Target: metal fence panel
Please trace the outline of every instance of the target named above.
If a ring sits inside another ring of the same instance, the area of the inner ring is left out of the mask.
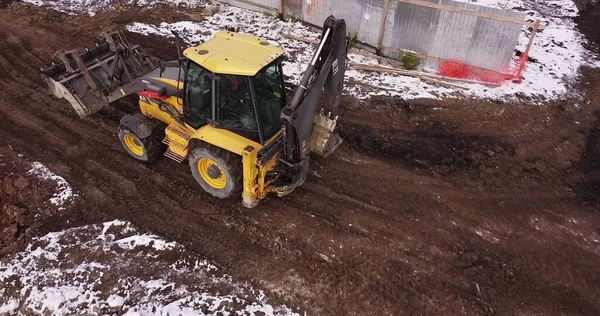
[[[468,63],[477,66],[488,69],[504,71],[508,69],[511,60],[514,55],[514,49],[517,43],[519,35],[522,29],[522,25],[478,17],[477,23],[474,34],[471,41],[466,59]],[[523,20],[526,18],[524,13],[502,10],[479,6],[479,12],[491,13]]]
[[[390,7],[390,12],[383,41],[383,46],[413,51],[429,56],[446,60],[455,60],[486,69],[502,71],[506,69],[510,63],[522,26],[514,23],[496,20],[435,8],[431,8],[403,2],[393,1]],[[526,14],[449,0],[425,0],[427,2],[514,18],[524,20]],[[430,67],[435,67],[439,64],[434,60],[425,60],[424,65]]]
[[[435,58],[424,60],[424,66],[437,66],[439,59],[460,61],[475,66],[491,70],[504,71],[510,63],[522,26],[515,23],[491,19],[437,8],[433,8],[394,0],[390,0],[390,6],[385,26],[385,31],[382,46],[393,49],[384,53],[397,57],[399,49],[412,51]],[[359,41],[375,47],[379,46],[379,33],[383,15],[384,0],[284,0],[284,14],[295,17],[312,25],[321,26],[329,14],[346,20],[348,31],[351,36],[356,34]],[[522,20],[525,20],[525,13],[486,7],[469,3],[446,0],[422,0],[427,2]],[[271,7],[278,10],[282,0],[224,0],[224,2],[241,7],[264,12],[268,11],[261,7]],[[260,6],[254,6],[246,2],[258,3]]]
[[[396,1],[390,3],[389,17],[386,24],[386,28],[382,45],[386,47],[400,48],[406,50],[418,52],[427,55],[431,51],[435,44],[436,38],[436,32],[438,28],[440,14],[440,10]],[[436,2],[436,0],[425,0],[429,2]]]
[[[463,62],[467,62],[466,58],[473,35],[478,17],[472,15],[460,14],[443,10],[441,9],[435,43],[429,52],[425,53],[427,55],[449,60],[454,60]],[[455,3],[454,7],[463,8],[469,8],[469,3]]]
[[[284,3],[284,13],[287,15],[291,16],[298,17],[302,15],[303,0],[285,0]]]
[[[344,18],[347,24],[347,28],[350,35],[356,34],[359,41],[370,44],[378,42],[379,30],[383,13],[382,0],[304,0],[303,6],[302,16],[297,18],[311,24],[321,27],[328,16],[333,15],[337,18]]]
[[[245,1],[231,0],[220,0],[220,2],[226,3],[231,5],[245,9],[262,12],[264,13],[275,14],[277,13],[281,4],[281,0],[249,0]],[[273,8],[273,10],[269,10],[264,7]],[[253,5],[252,3],[256,4],[258,5]]]

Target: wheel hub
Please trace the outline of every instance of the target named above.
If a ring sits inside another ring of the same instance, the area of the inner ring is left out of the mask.
[[[138,156],[143,156],[144,154],[144,148],[135,136],[128,134],[124,135],[124,140],[125,144],[129,149],[132,153]]]
[[[221,177],[222,173],[218,166],[212,164],[208,166],[207,174],[213,179],[219,179],[217,178]]]
[[[222,189],[226,187],[227,182],[227,178],[223,170],[218,163],[211,159],[206,157],[199,160],[198,163],[198,171],[200,175],[207,184],[212,187],[216,189]]]

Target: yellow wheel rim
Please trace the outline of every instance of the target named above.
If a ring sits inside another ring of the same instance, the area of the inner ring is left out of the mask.
[[[126,146],[128,147],[131,152],[138,156],[143,156],[144,152],[144,149],[135,136],[128,134],[127,133],[124,137],[124,141]]]
[[[207,183],[212,187],[218,189],[222,189],[226,186],[227,180],[226,176],[222,168],[213,160],[209,158],[203,158],[198,161],[198,169],[199,173],[206,183]]]

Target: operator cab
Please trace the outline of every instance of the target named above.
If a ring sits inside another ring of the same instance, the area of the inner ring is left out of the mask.
[[[263,39],[253,36],[229,32],[219,32],[211,39],[197,46],[186,49],[183,54],[188,60],[185,76],[183,97],[184,101],[183,110],[186,123],[196,129],[208,124],[218,128],[224,128],[263,145],[281,129],[281,110],[286,105],[282,67],[281,62],[284,51]]]

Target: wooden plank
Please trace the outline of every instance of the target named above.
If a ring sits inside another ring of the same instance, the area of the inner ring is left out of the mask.
[[[285,38],[292,39],[309,43],[314,44],[318,44],[319,42],[318,40],[314,40],[302,37],[298,37],[290,34],[284,33],[280,33],[281,36]]]
[[[420,77],[445,80],[459,82],[481,84],[491,86],[499,86],[499,84],[489,83],[474,80],[454,78],[433,74],[421,72],[405,70],[384,67],[361,64],[351,63],[350,62],[349,66],[357,70],[362,70],[380,72],[393,73],[408,76],[416,77],[420,78]]]
[[[416,78],[419,78],[421,80],[448,87],[452,88],[456,88],[464,90],[468,90],[468,88],[466,87],[451,83],[447,82],[437,79],[435,79],[423,76],[419,76]]]
[[[529,53],[538,30],[536,27],[533,27],[526,49],[523,53],[521,60],[516,76],[515,75],[516,79],[519,83],[522,81],[522,75],[525,69],[526,62],[529,57]],[[535,21],[536,26],[537,24],[541,23],[540,19]]]
[[[529,39],[528,44],[524,53],[527,55],[528,55],[532,46],[533,42],[538,30],[536,26],[538,26],[541,22],[540,20],[536,20],[536,21],[532,30],[532,32]]]
[[[514,18],[499,15],[488,13],[475,11],[468,9],[454,7],[440,4],[427,2],[419,0],[392,0],[426,7],[464,14],[476,16],[495,20],[523,25],[526,25],[532,27],[536,27],[540,30],[545,29],[545,25],[541,24],[536,26],[535,22],[531,22]]]
[[[436,79],[429,78],[421,76],[416,75],[412,77],[415,77],[421,80],[436,84],[442,86],[464,90],[469,89],[466,87],[462,86],[443,81]],[[356,85],[363,86],[376,90],[393,91],[397,91],[397,89],[381,87],[382,86],[377,86],[373,85],[363,82],[350,79],[347,83]]]
[[[390,4],[390,0],[384,0],[383,9],[383,13],[380,26],[379,33],[377,49],[378,49],[383,46],[383,42],[385,31],[385,27],[387,23],[387,21],[389,10]]]
[[[396,48],[388,47],[382,47],[381,49],[382,51],[393,52],[397,53],[400,52],[406,53],[410,53],[414,55],[419,58],[424,59],[428,59],[440,62],[445,60],[443,59],[426,55],[410,51],[400,49]]]
[[[403,62],[400,60],[387,57],[383,56],[379,56],[372,53],[366,52],[361,51],[356,49],[352,49],[351,48],[350,53],[363,56],[380,60],[382,60],[393,63],[397,63],[399,64]]]
[[[372,53],[366,52],[361,51],[355,48],[349,50],[349,52],[355,54],[386,61],[390,62],[401,63],[401,61],[400,60],[387,57],[383,56],[379,56]],[[298,37],[293,35],[284,33],[280,33],[281,36],[285,38],[297,40],[312,44],[319,44],[319,40],[314,40],[302,37]]]
[[[401,52],[410,53],[419,58],[424,59],[432,60],[438,62],[451,61],[444,59],[435,57],[422,54],[395,48],[388,47],[384,47],[380,50],[388,52],[394,52],[396,53]],[[467,65],[471,68],[487,72],[492,72],[494,73],[503,74],[502,72],[494,70],[487,69],[471,65]]]

